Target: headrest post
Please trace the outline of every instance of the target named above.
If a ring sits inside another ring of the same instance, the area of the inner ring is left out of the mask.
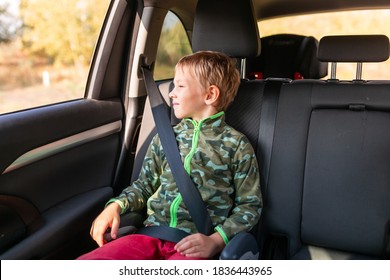
[[[358,62],[357,64],[356,75],[356,80],[361,80],[362,78],[362,62]]]
[[[242,58],[241,60],[240,67],[240,74],[242,79],[244,79],[246,75],[246,58]]]
[[[330,79],[335,80],[336,78],[337,62],[331,62],[331,75]]]

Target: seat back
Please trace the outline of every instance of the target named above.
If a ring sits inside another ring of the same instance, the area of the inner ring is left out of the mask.
[[[194,52],[202,50],[209,50],[222,52],[232,57],[249,60],[255,58],[259,54],[261,46],[257,24],[253,10],[252,1],[248,0],[243,1],[229,0],[218,0],[214,1],[200,0],[197,7],[197,13],[194,24],[194,31],[192,40]],[[226,122],[233,127],[247,136],[257,153],[260,168],[262,174],[267,172],[265,164],[262,164],[265,159],[261,153],[261,119],[266,81],[253,81],[242,79],[241,83],[234,101],[230,106],[226,112]]]
[[[288,78],[293,80],[298,79],[319,79],[324,77],[327,75],[328,67],[328,63],[319,61],[317,57],[318,44],[318,40],[311,36],[307,36],[291,34],[275,34],[277,35],[266,36],[261,38],[261,44],[262,48],[260,56],[259,56],[254,59],[247,60],[247,79],[254,79],[279,78]]]
[[[319,248],[326,249],[321,251],[321,257],[355,259],[388,258],[390,253],[390,115],[390,81],[337,81],[333,79],[328,81],[300,80],[282,86],[278,107],[268,189],[265,199],[266,205],[263,212],[264,224],[262,229],[268,245],[274,237],[286,239],[286,258],[309,259],[315,258]],[[321,59],[333,62],[339,60],[342,55],[345,62],[377,61],[388,59],[389,40],[385,37],[378,38],[374,36],[347,37],[326,39]],[[360,46],[359,50],[352,56],[346,45]],[[272,250],[280,250],[268,247],[266,256],[273,256]]]

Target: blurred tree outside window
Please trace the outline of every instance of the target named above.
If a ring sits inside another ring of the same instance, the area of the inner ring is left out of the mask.
[[[185,55],[192,53],[192,50],[189,39],[181,22],[176,15],[171,12],[168,12],[163,25],[162,32],[160,38],[156,59],[154,73],[154,79],[159,80],[170,79],[174,77],[174,70],[175,66],[179,59]]]
[[[84,97],[85,86],[89,69],[90,62],[105,14],[109,4],[110,0],[97,1],[89,0],[62,0],[53,2],[46,0],[0,0],[0,114]]]

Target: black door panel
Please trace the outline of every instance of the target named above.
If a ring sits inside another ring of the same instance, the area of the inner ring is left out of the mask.
[[[102,206],[112,194],[111,188],[106,187],[85,193],[74,197],[42,213],[40,217],[42,224],[35,232],[24,237],[22,241],[12,247],[0,255],[0,259],[24,259],[63,258],[62,245],[73,242],[73,246],[81,248],[85,247],[78,238],[83,230],[89,232],[90,222],[96,217]],[[76,258],[77,254],[71,256]]]
[[[3,214],[10,218],[2,222],[1,230],[9,236],[8,232],[17,232],[17,240],[13,240],[0,251],[0,259],[30,259],[51,257],[60,259],[59,247],[73,240],[77,243],[79,234],[87,235],[92,221],[101,210],[105,203],[112,195],[112,183],[116,168],[121,141],[121,131],[123,110],[120,102],[113,101],[80,100],[71,102],[0,116],[0,195]],[[27,205],[37,211],[35,217],[29,221],[21,214],[24,208],[20,205]],[[13,246],[8,246],[13,242]]]
[[[45,107],[0,116],[0,149],[1,153],[0,166],[0,174],[14,161],[20,156],[31,150],[41,146],[58,140],[117,120],[121,120],[122,116],[122,109],[119,102],[111,101],[81,100]]]
[[[0,230],[1,234],[0,239],[0,252],[3,252],[19,241],[26,236],[28,229],[27,223],[31,221],[26,221],[20,214],[23,210],[25,208],[24,205],[30,205],[29,203],[22,200],[21,199],[22,203],[14,203],[15,199],[19,200],[18,198],[11,196],[0,196],[0,221],[1,219]],[[25,216],[30,218],[30,213],[26,213]],[[34,215],[33,220],[36,218]]]

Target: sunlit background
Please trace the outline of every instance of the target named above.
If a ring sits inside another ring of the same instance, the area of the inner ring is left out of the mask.
[[[108,6],[109,0],[98,1],[84,0],[62,0],[53,2],[45,0],[0,0],[0,113],[83,97],[88,70],[91,58],[103,19]]]

